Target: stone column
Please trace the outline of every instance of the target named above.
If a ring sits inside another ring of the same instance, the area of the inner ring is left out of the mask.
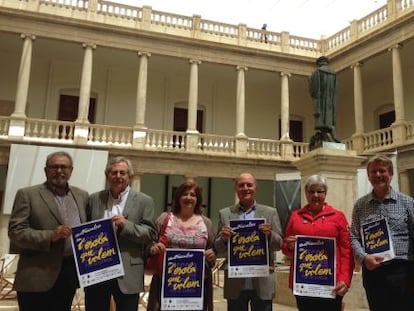
[[[140,192],[141,186],[141,174],[137,173],[135,173],[132,177],[131,175],[131,180],[130,185],[131,189],[135,191]]]
[[[396,123],[400,123],[405,120],[404,98],[403,85],[403,80],[401,63],[400,54],[400,50],[402,47],[399,43],[397,45],[391,48],[392,56],[393,80],[394,99]]]
[[[197,129],[197,117],[198,95],[198,66],[202,62],[198,60],[190,60],[190,75],[189,88],[188,111],[188,119],[186,135],[186,151],[193,152],[197,151],[198,146],[198,139],[199,133]]]
[[[390,49],[392,53],[393,82],[394,98],[395,120],[391,127],[392,129],[393,140],[395,144],[399,145],[404,143],[406,138],[405,117],[404,97],[403,86],[403,80],[401,63],[400,54],[401,44],[398,44]]]
[[[79,123],[84,123],[88,124],[89,123],[88,119],[89,107],[91,88],[92,77],[93,55],[93,50],[96,49],[96,45],[85,43],[82,45],[85,50],[84,53],[84,58],[83,63],[81,80],[80,89],[79,103],[78,116],[76,122]]]
[[[18,76],[17,86],[17,90],[15,104],[15,109],[11,117],[20,118],[27,118],[25,113],[27,102],[29,83],[31,66],[32,52],[32,44],[36,37],[32,35],[21,34],[21,38],[24,40],[23,47],[20,64]]]
[[[139,149],[143,148],[145,144],[146,134],[146,130],[147,128],[145,124],[146,109],[147,99],[147,84],[148,64],[148,60],[152,53],[138,52],[138,54],[140,61],[137,84],[136,106],[136,110],[135,125],[133,131],[133,147]]]
[[[142,129],[146,129],[145,122],[146,103],[147,99],[147,82],[148,62],[148,58],[152,55],[149,53],[137,52],[140,59],[140,63],[138,77],[137,85],[136,108],[136,121],[135,128]]]
[[[289,129],[290,131],[290,120],[289,115],[290,117],[289,88],[289,78],[292,74],[285,72],[280,72],[281,78],[281,132],[280,134],[282,143],[281,148],[281,154],[283,159],[288,160],[293,160],[293,152],[294,154],[293,146],[293,142],[290,138]]]
[[[237,82],[236,105],[236,144],[235,148],[236,152],[236,155],[242,157],[246,157],[248,152],[248,139],[244,132],[245,128],[245,72],[249,68],[242,66],[236,66],[237,74]]]
[[[245,73],[248,69],[247,67],[237,66],[237,83],[236,106],[236,137],[246,137],[244,132],[245,128]]]
[[[362,63],[359,62],[350,67],[353,69],[354,77],[354,99],[355,121],[355,134],[357,134],[364,133],[363,116],[363,93],[361,73],[361,69]]]
[[[198,93],[198,65],[201,64],[201,61],[195,60],[190,60],[190,75],[189,88],[188,111],[188,117],[187,132],[198,133],[196,125],[197,123],[197,115]]]
[[[289,109],[289,78],[291,75],[290,73],[282,72],[280,73],[281,77],[281,132],[280,134],[281,140],[290,140],[289,129],[289,114],[290,116]]]
[[[406,195],[411,195],[410,186],[410,182],[409,175],[407,170],[399,170],[399,190],[403,193],[408,194]]]
[[[355,128],[355,132],[352,136],[353,149],[361,153],[364,149],[364,125],[363,119],[364,121],[363,110],[363,91],[361,73],[362,62],[358,62],[350,67],[353,69],[354,79],[354,98]]]

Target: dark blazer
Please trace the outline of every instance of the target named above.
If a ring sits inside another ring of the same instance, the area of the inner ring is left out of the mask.
[[[57,226],[64,224],[58,209],[54,194],[46,187],[46,184],[41,184],[18,190],[15,197],[13,208],[9,223],[9,228],[8,232],[12,246],[18,248],[20,255],[13,288],[17,291],[30,292],[43,292],[52,288],[56,281],[61,268],[65,242],[64,239],[51,243],[52,232]],[[78,208],[81,222],[86,222],[86,208],[88,201],[88,192],[75,187],[70,187],[70,191],[74,198]]]
[[[279,216],[276,209],[265,205],[257,204],[256,203],[255,218],[265,218],[267,223],[271,223],[272,227],[272,232],[269,241],[269,277],[262,277],[252,278],[253,282],[253,286],[258,296],[263,300],[271,300],[275,295],[275,285],[274,262],[274,252],[280,250],[283,241]],[[227,257],[227,248],[228,244],[221,238],[220,234],[221,228],[225,225],[229,225],[229,221],[235,219],[239,219],[239,205],[234,205],[220,210],[219,215],[218,234],[216,235],[215,246],[218,256]],[[224,292],[224,297],[227,299],[237,299],[245,283],[245,278],[228,278],[227,267],[225,267]]]
[[[118,284],[121,291],[125,294],[135,294],[144,291],[144,270],[145,250],[147,245],[155,240],[157,236],[157,232],[154,222],[154,203],[152,198],[143,193],[134,191],[130,188],[123,214],[126,219],[125,225],[121,230],[117,230],[117,237],[124,269],[125,275],[117,278]],[[90,195],[87,217],[89,221],[92,220],[102,219],[107,208],[107,204],[109,196],[109,190],[105,190]]]

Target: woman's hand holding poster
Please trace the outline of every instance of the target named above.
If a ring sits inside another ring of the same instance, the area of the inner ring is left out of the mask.
[[[298,235],[295,245],[293,291],[294,295],[316,297],[331,298],[335,298],[335,295],[332,291],[336,284],[335,261],[336,240],[332,238],[305,236]]]

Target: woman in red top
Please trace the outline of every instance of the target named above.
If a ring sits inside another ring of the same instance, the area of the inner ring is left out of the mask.
[[[300,209],[293,212],[290,218],[286,229],[284,242],[282,248],[283,253],[288,256],[293,257],[295,245],[297,235],[313,236],[335,238],[336,240],[336,285],[333,290],[336,295],[336,299],[303,296],[295,295],[297,306],[300,311],[327,310],[332,311],[341,310],[342,300],[350,285],[353,273],[354,265],[352,250],[350,240],[349,228],[347,220],[343,212],[334,208],[325,202],[328,187],[324,177],[317,175],[312,175],[307,180],[304,188],[307,200],[307,204]],[[290,269],[289,284],[291,289],[293,286],[293,259]]]

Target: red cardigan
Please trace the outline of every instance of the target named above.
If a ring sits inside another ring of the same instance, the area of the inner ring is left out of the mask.
[[[288,223],[285,234],[285,238],[297,235],[304,235],[336,238],[336,282],[340,281],[344,281],[348,287],[350,287],[354,266],[354,262],[350,239],[349,226],[346,218],[343,212],[325,203],[325,207],[320,213],[313,217],[307,210],[307,205],[298,210],[294,211],[291,216]],[[286,255],[292,257],[294,252],[289,250],[285,239],[282,248],[282,252]],[[290,267],[289,284],[291,289],[293,286],[293,259]]]

